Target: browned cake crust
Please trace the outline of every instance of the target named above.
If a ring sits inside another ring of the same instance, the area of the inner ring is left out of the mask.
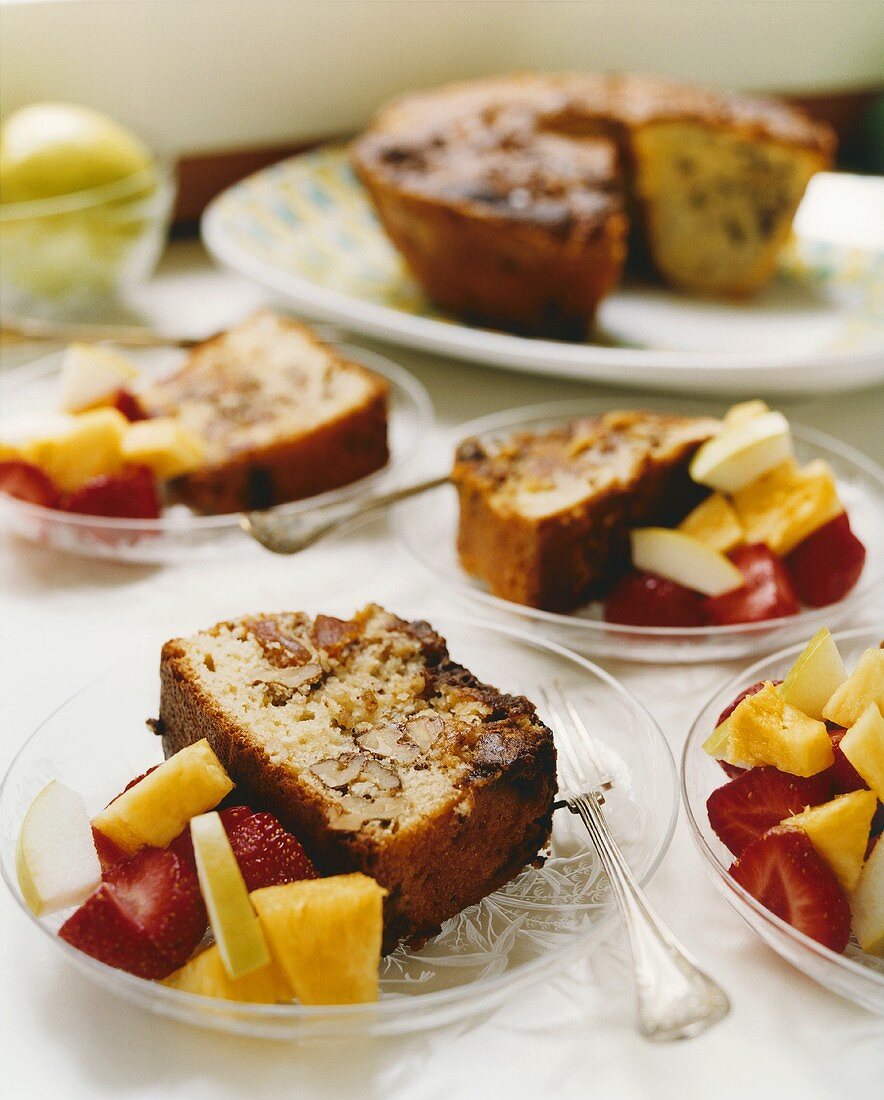
[[[433,934],[442,922],[507,882],[535,857],[549,836],[555,784],[555,753],[552,736],[526,698],[499,693],[450,659],[444,640],[424,622],[405,622],[371,604],[350,621],[293,614],[253,617],[219,625],[189,639],[168,641],[162,651],[159,729],[167,755],[205,736],[246,798],[252,794],[295,832],[323,874],[362,870],[386,888],[385,947]],[[328,785],[355,768],[363,769],[336,790]]]
[[[718,93],[656,78],[625,75],[520,75],[467,82],[404,97],[386,106],[353,148],[353,162],[377,209],[381,223],[433,300],[466,318],[514,330],[583,337],[599,301],[619,280],[631,220],[639,250],[646,250],[665,279],[693,289],[717,293],[748,293],[768,277],[809,175],[830,163],[834,140],[831,130],[782,103]]]
[[[715,420],[672,417],[640,412],[614,412],[601,417],[579,419],[545,433],[519,433],[499,441],[465,440],[458,448],[452,476],[459,495],[458,553],[465,571],[484,580],[493,594],[520,604],[555,611],[570,611],[600,593],[629,565],[629,530],[637,526],[678,523],[703,493],[689,478],[687,468],[694,451],[718,427]]]
[[[206,442],[205,464],[175,482],[172,490],[180,499],[202,513],[222,513],[269,506],[300,499],[346,485],[381,468],[388,461],[387,426],[388,386],[385,379],[342,357],[305,326],[263,310],[239,326],[197,346],[179,372],[148,389],[142,400],[152,415],[175,416]]]

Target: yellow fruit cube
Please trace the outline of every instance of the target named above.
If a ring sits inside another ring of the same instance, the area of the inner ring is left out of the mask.
[[[63,491],[72,491],[96,476],[117,473],[123,465],[122,442],[129,423],[119,410],[111,408],[100,408],[71,417],[66,427],[57,434],[31,440],[22,449],[23,458],[41,468]]]
[[[723,419],[724,426],[730,428],[762,415],[770,411],[769,407],[763,400],[755,399],[736,404],[727,411]]]
[[[679,529],[697,539],[713,549],[725,554],[745,541],[743,529],[736,512],[727,499],[719,493],[713,493],[698,505],[679,525]]]
[[[884,800],[884,719],[876,703],[870,703],[842,738],[840,748],[849,761],[879,799]]]
[[[832,746],[824,723],[810,718],[785,702],[773,682],[767,682],[759,692],[741,701],[728,719],[729,733],[726,761],[741,766],[771,765],[791,774],[804,777],[819,773],[835,761]]]
[[[843,512],[831,470],[825,462],[817,460],[800,469],[793,460],[788,460],[733,494],[732,502],[744,529],[746,543],[764,543],[776,554],[785,555],[816,530]]]
[[[868,842],[872,818],[877,805],[876,795],[872,791],[860,790],[838,796],[832,800],[806,809],[801,813],[783,820],[783,825],[799,828],[807,835],[816,850],[829,864],[845,890],[850,893],[857,885]]]
[[[283,975],[275,965],[271,963],[238,979],[231,979],[224,966],[217,944],[213,944],[164,980],[164,985],[187,992],[224,1000],[264,1004],[283,1003],[292,1000],[292,993]]]
[[[323,878],[258,889],[250,895],[269,943],[274,960],[284,974],[296,997],[304,1004],[346,1004],[374,1002],[378,995],[378,975],[382,937],[382,911],[385,892],[373,879],[359,873]]]
[[[191,818],[215,807],[234,786],[208,742],[204,738],[176,753],[117,798],[93,819],[92,825],[130,855],[145,845],[164,847],[183,831]]]
[[[151,468],[160,480],[172,479],[198,468],[204,462],[205,446],[202,439],[173,417],[150,419],[136,422],[130,425],[123,440],[122,449],[124,460],[128,463],[145,465]]]
[[[870,703],[874,703],[884,714],[884,650],[871,648],[862,654],[852,675],[835,690],[823,709],[823,718],[846,728],[853,727]]]

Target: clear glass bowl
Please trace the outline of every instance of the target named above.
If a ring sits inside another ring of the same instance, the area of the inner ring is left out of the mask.
[[[93,303],[115,299],[125,289],[143,283],[153,271],[165,244],[176,190],[174,169],[160,159],[149,167],[129,177],[91,190],[27,202],[0,204],[0,247],[3,257],[0,291],[5,310],[32,316],[63,318],[73,316]]]
[[[727,871],[734,858],[711,829],[706,811],[706,802],[711,792],[728,780],[717,761],[703,751],[702,744],[714,727],[721,712],[743,689],[760,680],[783,678],[804,646],[803,642],[757,662],[722,685],[708,701],[693,724],[684,747],[681,764],[681,793],[693,838],[716,885],[737,912],[763,940],[787,961],[830,990],[884,1016],[884,960],[865,954],[851,941],[844,955],[839,955],[801,933],[769,911],[732,879]],[[848,669],[853,667],[863,650],[880,644],[884,631],[883,622],[876,631],[866,628],[840,632],[834,636]]]
[[[617,918],[608,883],[581,823],[565,811],[555,812],[550,857],[542,869],[527,868],[507,886],[447,922],[439,935],[417,951],[400,948],[382,961],[380,1001],[376,1004],[339,1007],[237,1005],[173,990],[105,966],[66,944],[54,934],[66,914],[38,920],[26,909],[16,880],[14,848],[21,821],[33,797],[53,778],[81,792],[93,814],[130,779],[161,759],[160,743],[145,729],[145,719],[158,713],[157,652],[144,650],[88,685],[39,725],[15,758],[0,788],[3,878],[18,903],[63,958],[116,996],[188,1023],[240,1033],[278,1038],[356,1034],[398,1034],[441,1026],[492,1008],[518,989],[540,981],[596,945]],[[439,616],[433,622],[447,638],[453,657],[502,690],[536,695],[537,685],[557,676],[578,707],[616,784],[605,804],[611,826],[636,876],[647,883],[668,848],[677,812],[676,771],[668,745],[647,710],[610,675],[578,656],[522,632],[472,620]]]
[[[604,622],[601,603],[596,601],[570,614],[533,609],[492,595],[483,582],[466,574],[459,564],[456,546],[458,505],[455,492],[446,488],[408,501],[396,508],[396,529],[413,555],[460,600],[504,621],[520,620],[525,626],[562,645],[587,655],[653,663],[694,663],[745,658],[811,636],[821,625],[835,625],[871,606],[884,593],[884,470],[867,457],[837,439],[792,423],[795,451],[801,463],[823,458],[834,470],[840,496],[850,516],[852,528],[867,548],[867,560],[859,582],[843,601],[820,609],[804,609],[797,615],[758,623],[688,628],[640,627]],[[561,402],[507,411],[463,424],[450,434],[437,460],[438,466],[450,465],[458,441],[470,436],[494,438],[524,430],[541,431],[574,417],[630,407],[622,398],[579,402]],[[684,415],[715,415],[708,404],[643,398],[636,407]]]
[[[159,519],[137,520],[86,516],[43,507],[0,494],[0,527],[32,542],[76,554],[146,564],[160,564],[225,557],[235,553],[264,552],[239,527],[239,513],[202,516],[179,504],[166,509]],[[388,429],[391,459],[385,467],[353,483],[325,493],[277,507],[278,513],[291,514],[331,502],[347,500],[366,491],[398,482],[409,469],[435,418],[431,401],[422,384],[402,368],[376,353],[331,339],[327,341],[348,358],[361,363],[387,379],[390,384]],[[45,358],[0,377],[0,405],[4,418],[56,408],[60,354]],[[161,376],[180,363],[181,352],[140,353],[138,359],[144,378]]]

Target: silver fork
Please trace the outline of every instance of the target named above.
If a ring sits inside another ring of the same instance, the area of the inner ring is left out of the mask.
[[[609,880],[627,932],[634,977],[638,1027],[641,1034],[653,1041],[662,1042],[697,1036],[729,1014],[730,1004],[727,995],[697,964],[673,936],[649,902],[632,873],[608,826],[602,807],[613,782],[599,758],[581,716],[557,679],[552,680],[553,691],[543,685],[539,694],[554,725],[562,784],[557,805],[580,817],[590,835]],[[594,776],[583,764],[588,760]]]

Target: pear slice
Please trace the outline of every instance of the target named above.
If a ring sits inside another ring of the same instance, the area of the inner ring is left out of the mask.
[[[138,375],[138,369],[130,360],[109,348],[98,345],[72,344],[66,349],[61,368],[59,405],[65,412],[77,413],[95,406],[119,389],[129,386]]]
[[[234,786],[232,782],[205,738],[182,749],[119,796],[93,819],[93,826],[115,843],[125,854],[132,854],[145,844],[163,848],[182,832],[191,818],[215,807]]]
[[[884,712],[884,649],[869,648],[862,654],[852,674],[834,692],[823,709],[823,718],[846,728],[853,726],[870,703],[875,703],[880,711]]]
[[[707,596],[716,596],[743,586],[746,581],[739,569],[722,554],[695,538],[683,532],[666,528],[650,527],[631,531],[632,560],[636,568],[659,575]]]
[[[788,421],[780,412],[770,411],[726,427],[700,447],[691,462],[690,475],[697,482],[724,493],[734,493],[789,458],[792,453],[791,435]]]
[[[702,747],[705,752],[716,759],[724,759],[727,752],[730,736],[730,732],[729,719],[725,719],[721,724],[717,726],[703,744]]]
[[[823,720],[823,708],[836,690],[847,678],[847,673],[840,654],[828,628],[822,628],[811,640],[796,660],[779,689],[781,696],[785,702],[818,721]]]
[[[862,713],[857,721],[841,739],[840,747],[845,756],[862,778],[883,802],[884,800],[884,719],[876,703],[870,703]]]
[[[769,407],[763,400],[755,399],[734,404],[724,415],[723,422],[726,427],[733,427],[769,412]]]
[[[270,954],[241,873],[219,814],[212,812],[192,818],[190,828],[199,882],[223,965],[229,977],[235,981],[270,964]]]
[[[878,956],[884,956],[884,841],[878,840],[862,869],[856,887],[850,899],[853,930],[861,949],[866,952]]]
[[[842,886],[849,893],[854,890],[858,882],[868,841],[871,823],[877,804],[876,794],[868,790],[857,790],[837,797],[820,805],[809,807],[801,813],[785,819],[781,824],[785,826],[799,828],[806,834],[820,855],[828,862]]]
[[[19,833],[16,849],[16,871],[22,893],[29,908],[37,915],[80,904],[101,882],[101,869],[93,841],[89,817],[82,796],[54,779],[37,795],[27,811]]]

